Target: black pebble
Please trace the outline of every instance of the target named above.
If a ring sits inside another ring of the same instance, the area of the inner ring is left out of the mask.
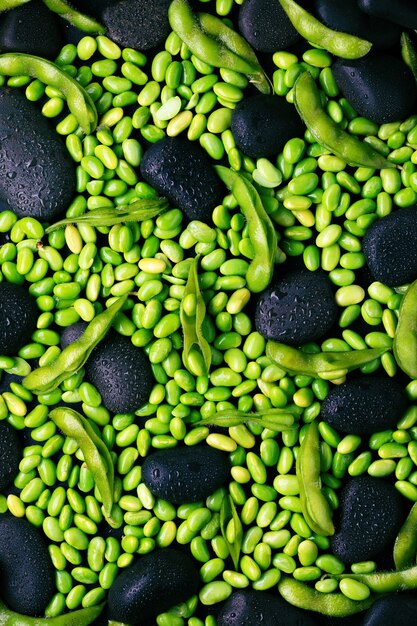
[[[291,605],[276,595],[262,591],[248,591],[235,591],[226,602],[220,612],[217,618],[217,626],[253,626],[257,625],[268,626],[313,626],[318,623],[312,619],[308,613]]]
[[[392,484],[382,479],[364,475],[350,479],[340,494],[340,503],[338,511],[340,519],[336,526],[336,533],[331,539],[331,545],[333,553],[346,563],[350,563],[371,560],[380,552],[387,549],[392,551],[393,543],[404,520],[404,502],[402,497]]]
[[[399,209],[374,222],[365,235],[363,242],[363,250],[373,279],[393,287],[408,283],[417,278],[417,206]]]
[[[123,47],[129,47],[141,50],[149,50],[163,43],[171,30],[168,19],[168,6],[172,0],[124,0],[105,9],[102,15],[103,22],[107,29],[107,36]]]
[[[402,388],[395,380],[384,376],[363,376],[357,379],[332,388],[322,404],[321,410],[322,418],[332,426],[344,433],[361,434],[369,434],[390,428],[394,428],[401,417],[407,406],[407,401]]]
[[[68,207],[75,190],[75,174],[73,164],[60,137],[35,105],[31,102],[19,91],[2,88],[0,92],[0,120],[1,132],[0,155],[0,198],[6,206],[20,217],[33,217],[44,221],[53,220]]]
[[[410,70],[400,58],[384,53],[371,53],[362,58],[355,60],[338,59],[332,66],[334,77],[342,93],[359,115],[364,116],[379,124],[391,122],[400,119],[404,119],[414,112],[414,107],[417,97],[417,87],[413,76]]]
[[[43,616],[47,605],[56,591],[55,582],[55,571],[50,558],[47,547],[40,532],[25,519],[14,517],[7,513],[0,515],[0,574],[1,596],[5,603],[13,610],[24,615],[37,616]]]
[[[208,446],[200,445],[191,447],[183,446],[158,451],[148,456],[144,461],[142,467],[142,480],[153,494],[172,503],[179,504],[183,502],[193,502],[204,499],[218,488],[223,485],[229,474],[229,465],[227,457],[220,451]]]
[[[266,95],[257,95],[245,99],[238,104],[234,110],[232,116],[231,129],[237,145],[244,153],[253,158],[278,154],[287,141],[296,136],[302,137],[305,129],[301,120],[294,106],[281,97]]]
[[[57,56],[63,44],[63,40],[59,25],[59,21],[55,14],[49,10],[41,0],[32,0],[28,3],[9,11],[3,15],[0,24],[0,48],[2,52],[20,52],[53,59]]]
[[[61,345],[62,349],[64,349],[74,342],[79,339],[84,332],[87,327],[87,323],[81,321],[64,328],[61,335]]]
[[[111,619],[127,623],[133,626],[141,624],[167,610],[172,606],[184,601],[196,592],[199,585],[199,575],[194,563],[188,555],[175,549],[167,548],[162,550],[157,550],[145,556],[141,556],[117,577],[109,592],[108,599],[109,614]]]
[[[410,626],[417,623],[417,598],[416,593],[404,593],[394,594],[376,600],[372,607],[368,611],[363,622],[363,626]]]
[[[342,3],[338,0],[316,0],[315,5],[315,12],[320,20],[331,29],[348,33],[367,40],[373,44],[373,49],[388,49],[397,43],[400,40],[401,30],[399,26],[379,17],[370,16],[363,13],[359,8],[356,0],[346,0]]]
[[[151,367],[148,359],[143,350],[134,346],[129,338],[110,331],[100,344],[94,349],[86,363],[85,367],[87,379],[96,386],[102,397],[103,403],[109,410],[115,413],[124,413],[133,412],[141,406],[148,398],[154,382]]]
[[[210,158],[198,145],[182,138],[172,138],[168,137],[154,144],[145,152],[140,167],[142,177],[162,195],[183,210],[189,219],[207,221],[211,220],[211,214],[216,205],[220,204],[225,194],[224,187],[214,171]]]
[[[3,420],[0,423],[0,490],[2,490],[10,484],[18,472],[20,460],[21,460],[21,446],[18,434],[14,428],[7,422]]]
[[[398,24],[406,28],[410,28],[417,29],[417,5],[415,0],[395,0],[395,3],[391,0],[357,0],[361,10],[371,15],[381,17]]]
[[[0,286],[0,350],[3,355],[15,355],[21,347],[31,339],[31,335],[36,329],[36,324],[39,312],[34,298],[32,298],[24,287],[12,283],[2,282]]]
[[[300,40],[300,36],[292,24],[278,1],[264,0],[245,0],[240,9],[238,21],[239,30],[255,50],[263,52],[273,52],[287,48]]]
[[[82,12],[86,14],[94,17],[100,20],[103,12],[107,7],[117,4],[119,0],[71,0],[71,4],[77,9]]]
[[[255,325],[258,332],[266,338],[290,345],[298,346],[309,341],[315,341],[323,337],[336,321],[338,309],[334,299],[331,284],[325,273],[321,271],[311,272],[304,270],[292,272],[277,280],[265,291],[261,294],[256,304],[255,319]]]

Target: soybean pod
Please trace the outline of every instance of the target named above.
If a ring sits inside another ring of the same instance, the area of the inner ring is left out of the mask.
[[[395,541],[393,554],[395,566],[399,570],[407,568],[413,565],[416,561],[417,549],[417,503],[415,503],[411,509]]]
[[[220,528],[222,535],[228,546],[229,550],[235,569],[237,570],[239,566],[239,560],[243,538],[243,530],[241,522],[236,510],[234,503],[230,495],[226,494],[222,500],[220,512]],[[231,520],[233,524],[233,541],[230,541],[228,535],[228,525]]]
[[[63,219],[48,227],[45,231],[48,234],[61,228],[71,224],[86,224],[97,227],[110,226],[121,223],[134,222],[138,222],[151,219],[166,210],[169,205],[168,201],[163,197],[158,199],[139,199],[131,204],[117,207],[106,207],[93,209],[82,215],[77,217]]]
[[[196,57],[215,67],[233,70],[248,76],[249,80],[263,93],[270,93],[270,85],[253,50],[241,35],[224,24],[220,19],[213,15],[199,14],[194,14],[187,0],[172,0],[168,10],[168,16],[171,27]]]
[[[254,252],[254,256],[249,266],[246,276],[247,286],[252,292],[256,293],[266,290],[272,278],[274,270],[274,265],[278,250],[277,235],[273,224],[263,205],[260,197],[254,186],[243,176],[222,166],[215,166],[216,171],[222,180],[232,192],[241,209],[248,223],[249,236]]]
[[[58,15],[80,30],[89,33],[98,33],[102,34],[106,30],[104,26],[94,19],[82,13],[74,8],[64,0],[43,0],[44,4],[51,10]]]
[[[56,617],[33,617],[21,614],[11,610],[0,600],[0,625],[3,626],[88,626],[94,622],[99,616],[104,608],[104,604],[72,611]]]
[[[401,38],[401,52],[403,60],[410,69],[417,83],[417,50],[409,34],[403,31]]]
[[[28,3],[31,0],[0,0],[0,12],[7,11],[18,7]]]
[[[312,15],[293,0],[279,0],[280,5],[284,10],[294,27],[302,37],[312,44],[325,49],[337,56],[347,59],[357,59],[363,57],[371,50],[372,44],[368,41],[350,34],[333,30],[329,28]]]
[[[298,480],[300,492],[300,497],[302,512],[307,523],[316,534],[326,536],[333,535],[335,530],[332,519],[331,510],[329,504],[321,490],[320,469],[320,446],[318,425],[315,420],[307,426],[305,435],[301,443],[296,463],[296,475]]]
[[[207,375],[210,369],[211,361],[211,348],[204,335],[202,326],[205,318],[206,310],[206,306],[200,290],[197,270],[199,257],[197,255],[192,263],[183,298],[180,309],[180,318],[184,337],[183,360],[184,364],[189,371],[195,375]],[[184,304],[189,296],[193,303],[192,307],[193,311],[188,310]],[[197,351],[198,356],[193,358],[193,351]]]
[[[291,374],[301,374],[331,380],[337,379],[344,376],[349,372],[362,366],[382,356],[389,348],[376,348],[357,350],[342,352],[322,352],[310,354],[285,344],[273,341],[268,341],[266,351],[268,356],[283,369]]]
[[[288,576],[283,576],[278,584],[278,591],[285,600],[294,606],[306,610],[317,612],[321,614],[333,617],[347,617],[368,609],[376,599],[371,597],[363,601],[352,600],[340,592],[328,593],[322,593],[302,582]]]
[[[400,591],[413,590],[417,589],[417,564],[412,567],[396,571],[383,571],[366,574],[357,574],[345,573],[334,578],[350,578],[361,582],[368,586],[370,590],[376,593],[394,593]]]
[[[295,405],[291,405],[284,408],[275,408],[263,410],[255,413],[246,412],[238,410],[225,410],[219,411],[212,416],[199,421],[199,425],[209,424],[224,427],[233,427],[241,424],[252,423],[257,424],[274,431],[281,431],[291,429],[294,425],[295,420],[294,416],[300,417],[301,409]]]
[[[417,319],[416,315],[417,297],[417,281],[414,281],[408,288],[402,300],[399,312],[398,322],[395,333],[393,345],[393,350],[395,358],[400,368],[413,379],[417,378]]]
[[[368,144],[343,130],[337,123],[332,120],[323,107],[319,91],[313,78],[310,73],[306,71],[299,76],[294,86],[294,103],[301,118],[316,141],[351,166],[362,166],[377,169],[396,167],[393,163],[389,161]]]
[[[8,76],[29,76],[37,79],[46,85],[53,87],[60,91],[66,99],[70,110],[77,120],[81,128],[86,134],[90,134],[96,127],[98,118],[98,114],[93,100],[80,84],[52,62],[37,56],[21,53],[6,53],[0,55],[0,74]]]
[[[127,299],[127,294],[117,299],[110,307],[99,314],[90,322],[81,337],[66,347],[51,364],[40,367],[29,373],[23,380],[23,384],[25,388],[34,393],[38,394],[51,392],[58,387],[61,383],[79,370],[85,363],[93,350],[100,341],[104,338],[111,327],[116,315],[120,311]]]
[[[102,499],[103,509],[104,516],[110,525],[115,525],[111,515],[114,501],[114,468],[112,458],[108,449],[104,443],[96,434],[88,422],[81,414],[74,410],[69,408],[58,408],[51,411],[49,415],[51,419],[65,435],[74,439],[77,443],[82,451],[85,463],[93,475],[95,483]]]

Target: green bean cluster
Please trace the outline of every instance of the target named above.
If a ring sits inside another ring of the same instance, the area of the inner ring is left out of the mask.
[[[392,378],[398,371],[392,350],[401,305],[408,286],[394,289],[375,281],[365,291],[356,277],[365,264],[361,240],[375,220],[417,202],[417,117],[379,126],[358,115],[340,94],[331,72],[332,56],[324,50],[310,49],[300,59],[284,50],[274,53],[274,92],[292,103],[297,79],[307,70],[317,84],[326,114],[344,131],[363,140],[395,166],[380,170],[350,165],[318,143],[310,131],[287,142],[275,159],[250,159],[236,147],[230,128],[232,110],[244,98],[248,79],[232,69],[217,69],[196,57],[174,32],[169,35],[164,49],[148,59],[142,52],[121,48],[104,35],[84,37],[78,45],[66,44],[56,61],[61,70],[78,82],[93,101],[99,116],[97,128],[86,136],[59,89],[28,76],[0,77],[2,84],[25,88],[26,98],[39,104],[45,116],[54,119],[76,166],[77,194],[58,228],[27,217],[19,219],[9,210],[0,213],[0,233],[9,239],[0,247],[0,279],[26,286],[38,304],[39,316],[31,341],[14,357],[0,357],[0,370],[30,379],[45,367],[50,371],[67,356],[60,346],[61,330],[79,321],[96,322],[107,308],[124,303],[113,319],[114,329],[147,353],[156,380],[147,402],[133,414],[111,414],[103,404],[99,391],[84,378],[83,362],[52,386],[41,388],[14,382],[0,396],[0,416],[19,430],[28,428],[34,443],[25,447],[14,484],[20,495],[0,496],[0,511],[26,518],[45,533],[56,572],[56,592],[47,609],[47,617],[102,604],[118,573],[141,555],[176,544],[188,545],[199,568],[201,593],[157,618],[158,626],[216,626],[213,615],[203,621],[194,615],[200,603],[210,606],[229,597],[234,589],[278,590],[290,602],[327,613],[333,606],[343,615],[368,605],[375,561],[346,565],[330,553],[330,517],[338,507],[343,478],[350,476],[390,477],[404,498],[417,503],[417,380],[411,379],[405,390],[410,405],[395,428],[367,436],[342,435],[320,419],[320,407],[332,384],[341,384],[354,366],[367,375],[381,368]],[[257,290],[251,275],[257,259],[272,277],[288,257],[301,257],[307,270],[325,269],[335,287],[340,320],[335,336],[280,357],[255,329],[247,308]],[[158,194],[137,175],[146,142],[182,134],[201,145],[216,164],[225,157],[235,173],[225,168],[230,192],[213,212],[211,222],[186,221],[177,207],[157,206]],[[230,455],[230,482],[201,502],[177,506],[153,496],[141,479],[141,460],[155,450],[205,443]],[[155,213],[116,223],[103,221],[119,209],[135,215],[136,203],[152,202]],[[77,423],[77,436],[63,428],[64,419],[54,406],[63,401]],[[121,539],[101,533],[103,521],[111,515],[113,527],[124,529]],[[90,460],[97,451],[97,440],[106,447],[101,473]],[[102,482],[103,468],[114,468],[112,502],[108,483]],[[267,226],[261,244],[254,231],[261,213]],[[350,327],[359,317],[370,327],[364,337]],[[218,0],[217,14],[227,16],[234,1]],[[314,443],[313,469],[305,466],[309,441]],[[324,519],[316,519],[311,507],[326,511]],[[88,427],[73,413],[80,405]],[[311,479],[322,482],[322,489],[311,491]],[[400,555],[401,566],[409,565],[409,556]]]

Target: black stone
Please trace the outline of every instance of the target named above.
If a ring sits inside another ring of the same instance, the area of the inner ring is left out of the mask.
[[[310,341],[315,341],[323,337],[336,321],[338,309],[334,299],[331,284],[323,271],[310,272],[306,270],[292,272],[283,277],[278,279],[265,291],[261,294],[256,304],[255,319],[255,326],[259,333],[267,339],[290,345],[297,346]]]
[[[395,0],[395,3],[390,0],[358,0],[358,5],[362,11],[374,16],[381,17],[407,28],[417,29],[417,5],[415,0]]]
[[[60,137],[35,105],[31,102],[19,91],[2,88],[0,92],[0,125],[1,131],[0,154],[0,198],[6,206],[20,217],[30,216],[43,221],[53,220],[67,208],[75,190],[75,174],[73,164]]]
[[[0,348],[2,355],[15,355],[21,347],[31,339],[31,335],[36,329],[36,324],[39,311],[37,307],[36,302],[29,294],[25,288],[21,286],[11,283],[3,282],[0,285]]]
[[[0,24],[0,48],[2,52],[17,52],[31,54],[52,59],[57,56],[63,44],[63,38],[60,29],[59,20],[54,13],[49,10],[41,0],[32,0],[29,3],[11,10],[3,15]]]
[[[389,286],[398,286],[414,281],[417,277],[417,206],[402,208],[374,222],[365,235],[363,242],[363,250],[369,268],[374,280],[380,281]]]
[[[391,428],[395,428],[407,406],[407,401],[402,388],[395,380],[384,376],[363,376],[357,379],[332,388],[322,404],[321,409],[322,418],[332,426],[341,432],[356,434],[369,434]]]
[[[364,475],[350,479],[340,493],[340,503],[338,511],[340,519],[336,526],[336,532],[331,539],[331,547],[334,554],[346,563],[350,563],[371,560],[380,552],[387,549],[392,551],[393,543],[404,520],[404,501],[402,497],[392,484],[382,479]]]
[[[82,321],[81,321],[64,328],[61,335],[61,346],[63,350],[75,341],[79,339],[84,332],[87,327],[87,323]]]
[[[296,136],[302,137],[305,130],[304,126],[294,106],[281,97],[266,95],[258,95],[246,98],[239,103],[234,110],[232,116],[231,128],[237,145],[244,153],[253,158],[265,157],[278,154],[288,140]]]
[[[416,594],[411,592],[407,593],[403,593],[389,595],[385,597],[377,599],[373,605],[368,611],[363,622],[363,626],[410,626],[417,623],[417,598]]]
[[[226,602],[220,612],[217,618],[217,626],[251,626],[258,625],[267,626],[313,626],[318,623],[306,612],[291,605],[278,596],[262,591],[235,591]]]
[[[211,160],[201,147],[181,137],[172,138],[168,137],[154,144],[145,152],[140,167],[142,177],[162,195],[168,198],[173,204],[178,206],[187,216],[191,220],[209,221],[213,210],[222,200],[225,194],[224,187],[214,171]]]
[[[144,460],[142,467],[142,480],[153,494],[172,503],[179,504],[185,502],[193,502],[204,499],[225,483],[229,473],[229,464],[226,456],[220,451],[208,446],[199,445],[190,447],[184,446],[161,450],[153,453]]]
[[[43,616],[47,605],[56,591],[55,582],[55,571],[50,558],[47,547],[39,530],[26,520],[14,517],[7,513],[0,515],[0,574],[1,596],[5,603],[13,610],[24,615],[37,616]]]
[[[278,2],[267,0],[245,0],[240,9],[238,23],[239,29],[243,35],[255,50],[263,52],[273,52],[287,48],[300,40],[300,36],[290,21],[285,12]]]
[[[138,560],[124,570],[116,579],[109,592],[108,599],[108,611],[111,619],[127,623],[133,626],[142,624],[173,606],[186,600],[197,591],[199,584],[199,575],[194,563],[188,555],[175,549],[168,548],[161,550],[157,550],[145,556],[141,556]]]
[[[122,0],[116,4],[108,7],[103,11],[102,20],[107,29],[107,36],[123,47],[129,47],[141,50],[148,50],[163,44],[171,30],[168,19],[168,8],[171,0]]]
[[[10,484],[18,472],[21,458],[21,447],[17,431],[7,422],[3,420],[0,423],[0,490],[2,490]]]
[[[400,58],[384,53],[371,53],[362,58],[355,60],[338,59],[332,66],[333,75],[342,93],[359,115],[364,116],[379,124],[386,123],[406,118],[414,111],[414,107],[417,97],[417,89],[415,80],[410,70]]]
[[[154,382],[151,366],[145,352],[140,348],[134,346],[129,338],[110,331],[100,344],[94,349],[85,365],[87,379],[96,386],[102,397],[103,403],[109,410],[115,413],[124,413],[133,412],[139,408],[148,398]]]

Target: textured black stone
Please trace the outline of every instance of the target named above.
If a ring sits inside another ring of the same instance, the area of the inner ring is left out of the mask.
[[[21,447],[18,435],[15,429],[6,421],[2,420],[0,423],[0,490],[2,490],[10,484],[18,472],[20,460],[21,460]]]
[[[226,456],[220,451],[208,446],[198,445],[200,446],[182,447],[160,450],[148,456],[144,461],[142,467],[142,479],[151,492],[158,497],[176,504],[203,500],[218,488],[223,485],[229,474],[229,464]]]
[[[3,355],[16,355],[21,346],[28,342],[31,338],[32,333],[36,330],[36,324],[39,312],[34,298],[32,298],[24,287],[10,283],[2,282],[0,286],[0,350]]]
[[[262,52],[274,52],[278,50],[286,49],[300,40],[300,36],[291,23],[285,12],[278,2],[267,0],[245,0],[240,9],[238,21],[239,30],[255,50]]]
[[[386,123],[406,118],[414,111],[414,107],[417,97],[417,89],[413,75],[401,58],[384,53],[370,53],[363,58],[356,60],[339,59],[331,66],[336,81],[342,93],[359,115],[364,116],[379,124]]]
[[[73,164],[60,137],[35,105],[26,99],[23,93],[3,87],[0,91],[0,198],[5,205],[20,217],[30,216],[45,222],[54,219],[68,207],[75,190],[75,174]]]
[[[393,2],[390,0],[358,0],[358,5],[360,9],[369,14],[372,15],[385,18],[385,19],[396,23],[406,28],[417,29],[417,3],[413,0],[396,0]]]
[[[167,11],[171,0],[124,0],[108,7],[102,12],[102,20],[107,29],[107,36],[123,47],[130,47],[141,50],[149,50],[163,43],[171,30],[169,24]]]
[[[363,622],[363,626],[410,626],[417,622],[417,597],[415,593],[410,592],[406,593],[402,592],[398,594],[393,594],[376,600],[372,607],[368,611]]]
[[[61,345],[62,349],[66,348],[69,345],[80,338],[80,337],[84,332],[87,327],[87,323],[82,321],[81,321],[64,328],[61,335]]]

